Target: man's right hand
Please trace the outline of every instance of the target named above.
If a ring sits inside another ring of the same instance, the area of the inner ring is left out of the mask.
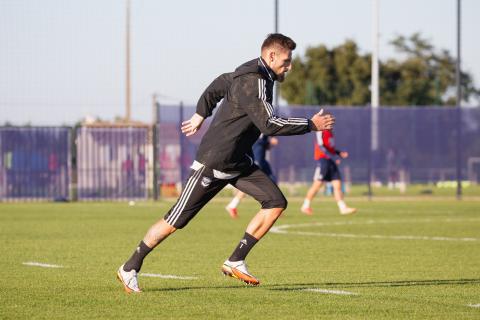
[[[332,129],[335,122],[335,117],[332,115],[328,113],[324,113],[323,109],[312,117],[311,120],[314,126],[314,131],[317,131],[328,130]]]
[[[182,125],[181,130],[186,136],[190,136],[196,133],[200,128],[203,122],[204,118],[196,113],[189,120],[182,122]]]

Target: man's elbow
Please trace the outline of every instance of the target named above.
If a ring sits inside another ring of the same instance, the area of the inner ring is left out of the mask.
[[[279,127],[275,125],[266,125],[259,128],[261,132],[261,133],[267,136],[273,136],[278,135],[279,129]]]

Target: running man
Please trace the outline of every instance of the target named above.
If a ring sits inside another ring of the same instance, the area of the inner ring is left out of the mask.
[[[274,175],[270,165],[266,158],[266,153],[272,146],[276,146],[278,143],[278,139],[274,137],[269,137],[263,134],[261,134],[259,139],[255,143],[252,148],[253,150],[253,155],[254,163],[273,181],[277,183],[276,177]],[[238,212],[237,207],[246,194],[242,191],[238,190],[233,198],[230,202],[225,208],[233,220],[238,217]]]
[[[137,279],[137,275],[141,268],[144,258],[159,244],[178,229],[182,229],[225,185],[230,184],[256,199],[261,205],[261,209],[253,218],[247,227],[244,235],[230,257],[224,263],[221,269],[224,274],[252,285],[259,285],[259,280],[248,271],[245,259],[247,255],[254,246],[268,231],[287,206],[287,201],[277,185],[254,164],[252,158],[252,147],[261,132],[267,136],[282,135],[299,135],[314,131],[331,129],[335,121],[334,117],[321,111],[313,115],[311,119],[299,118],[281,118],[276,115],[271,104],[274,81],[283,81],[286,73],[291,69],[292,53],[296,46],[293,40],[281,34],[270,34],[263,43],[261,49],[261,56],[245,63],[231,73],[222,74],[209,85],[198,101],[196,112],[190,119],[182,123],[182,132],[187,136],[195,134],[201,126],[205,118],[211,115],[218,102],[223,98],[223,101],[201,142],[190,175],[178,200],[162,219],[152,225],[132,255],[117,271],[117,276],[127,292],[141,292]]]
[[[357,209],[348,207],[344,201],[343,198],[341,174],[337,165],[340,161],[337,156],[343,159],[348,158],[348,152],[335,149],[333,130],[326,130],[315,133],[317,139],[315,144],[314,157],[317,162],[317,166],[315,171],[312,185],[308,191],[301,209],[302,212],[308,215],[312,215],[311,202],[312,200],[325,182],[331,182],[335,199],[339,208],[340,214],[345,215],[354,214]]]

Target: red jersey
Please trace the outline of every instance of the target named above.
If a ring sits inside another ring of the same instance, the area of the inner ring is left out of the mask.
[[[335,148],[334,138],[332,130],[325,130],[321,131],[316,131],[316,140],[314,154],[314,160],[318,160],[322,158],[331,159],[331,157],[337,155],[338,151]]]

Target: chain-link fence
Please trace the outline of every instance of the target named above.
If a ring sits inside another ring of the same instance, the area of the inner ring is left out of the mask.
[[[199,144],[211,120],[207,119],[198,133],[188,138],[180,133],[181,122],[190,118],[195,111],[194,106],[157,106],[157,117],[154,126],[145,125],[127,126],[86,126],[73,130],[67,127],[0,127],[0,200],[6,201],[19,200],[111,200],[156,198],[160,195],[175,195],[188,175]],[[436,183],[444,181],[467,180],[477,184],[480,179],[480,109],[461,109],[460,118],[457,123],[458,110],[453,108],[416,107],[378,109],[378,119],[376,147],[372,148],[372,112],[370,108],[334,107],[325,109],[334,114],[337,120],[334,131],[337,149],[349,151],[350,156],[340,165],[346,181],[358,184],[383,184]],[[268,155],[279,182],[293,184],[311,181],[316,163],[313,158],[315,135],[311,133],[299,136],[279,137],[279,143]],[[280,109],[278,113],[285,116],[310,118],[320,107],[290,107]]]
[[[71,129],[64,127],[1,127],[0,132],[0,200],[20,201],[39,200],[52,200],[63,201],[68,199],[71,173],[70,149]]]

